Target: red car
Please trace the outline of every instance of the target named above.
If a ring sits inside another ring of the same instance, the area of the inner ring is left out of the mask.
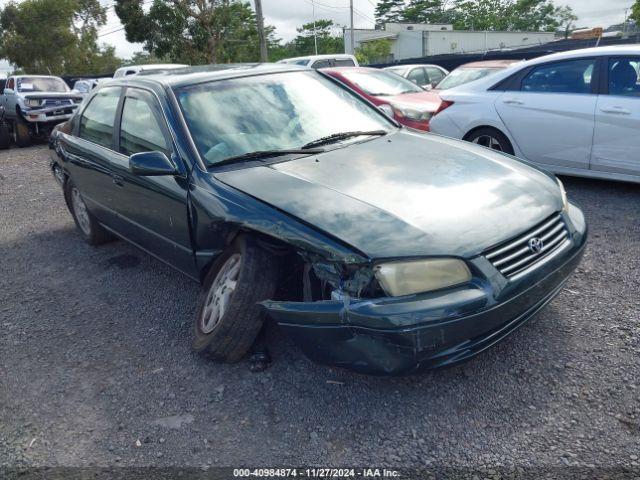
[[[383,70],[363,67],[324,68],[321,71],[335,78],[360,94],[405,126],[424,131],[429,131],[429,119],[441,106],[441,99],[435,94],[424,90],[412,82],[394,73]]]

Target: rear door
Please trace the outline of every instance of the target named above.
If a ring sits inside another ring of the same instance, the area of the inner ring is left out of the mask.
[[[598,98],[595,116],[595,129],[591,165],[592,170],[640,176],[640,56],[626,56],[607,58],[605,79],[602,83],[605,87],[603,93]]]
[[[590,160],[595,120],[595,113],[597,98],[597,60],[593,58],[578,58],[542,64],[528,69],[516,86],[500,95],[496,100],[495,107],[502,121],[526,159],[540,164],[570,168],[588,169]]]
[[[119,87],[103,87],[91,98],[79,117],[74,128],[74,135],[62,135],[63,155],[72,180],[82,195],[89,209],[99,220],[110,228],[117,229],[118,220],[113,207],[114,199],[113,179],[110,164],[120,156],[116,151],[114,132],[116,114],[123,89]]]
[[[190,276],[197,278],[188,222],[187,198],[188,192],[187,169],[177,154],[164,109],[159,100],[151,91],[128,87],[124,96],[120,113],[116,122],[118,126],[117,138],[118,152],[117,157],[112,159],[110,166],[114,180],[114,206],[123,226],[121,234],[140,247]],[[148,151],[160,151],[172,159],[182,173],[174,176],[137,176],[129,170],[129,157],[134,154]]]

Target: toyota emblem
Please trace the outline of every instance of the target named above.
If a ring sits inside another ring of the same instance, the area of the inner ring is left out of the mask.
[[[538,237],[532,237],[528,242],[528,247],[531,252],[535,254],[539,254],[542,250],[544,246],[544,243],[542,239]]]

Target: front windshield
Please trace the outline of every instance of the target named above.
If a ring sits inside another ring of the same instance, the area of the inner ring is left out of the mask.
[[[176,93],[191,133],[202,157],[209,166],[228,158],[255,151],[270,150],[295,149],[320,138],[337,133],[353,131],[391,130],[396,127],[379,113],[356,96],[314,72],[301,71],[223,80],[180,88]]]
[[[65,82],[62,79],[53,77],[18,77],[17,82],[18,92],[68,92],[69,88]]]
[[[381,70],[346,70],[340,72],[345,78],[356,85],[366,93],[373,96],[392,96],[406,93],[423,92],[421,88],[412,82],[392,72]]]
[[[449,73],[435,88],[439,90],[443,90],[459,86],[485,77],[501,70],[500,68],[474,67],[457,68]]]

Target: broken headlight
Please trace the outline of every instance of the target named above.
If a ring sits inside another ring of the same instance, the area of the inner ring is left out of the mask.
[[[41,105],[41,101],[42,100],[38,99],[27,98],[25,101],[26,106],[31,107],[38,107]]]
[[[440,258],[423,260],[400,261],[378,264],[375,268],[375,275],[380,285],[389,296],[400,296],[435,290],[460,284],[471,280],[471,274],[466,264],[461,260],[450,258]]]

